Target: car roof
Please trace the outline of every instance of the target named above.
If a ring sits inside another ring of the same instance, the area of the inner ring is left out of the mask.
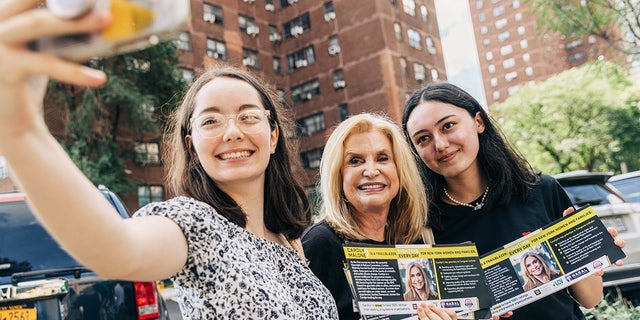
[[[579,170],[557,174],[552,177],[556,178],[561,184],[576,184],[588,182],[594,182],[602,184],[606,183],[613,174],[609,172],[590,172],[586,170]]]
[[[614,181],[626,179],[640,176],[640,170],[636,171],[615,175],[612,177],[611,177],[610,181]]]

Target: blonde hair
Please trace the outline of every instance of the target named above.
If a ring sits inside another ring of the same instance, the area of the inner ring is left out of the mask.
[[[419,239],[422,228],[426,225],[427,220],[428,206],[426,194],[417,165],[417,161],[400,128],[387,117],[379,114],[363,113],[349,118],[338,125],[329,138],[322,155],[320,166],[320,191],[322,198],[321,214],[337,233],[349,240],[365,240],[369,238],[362,232],[352,214],[344,195],[343,184],[343,178],[341,174],[345,150],[344,143],[352,134],[378,131],[382,133],[391,141],[393,156],[397,171],[400,185],[398,194],[392,199],[387,220],[387,225],[385,237],[387,242],[391,244],[409,244],[414,243]]]
[[[428,278],[422,266],[415,262],[411,262],[413,263],[408,264],[405,270],[406,270],[405,282],[406,292],[404,296],[405,301],[418,301],[422,300],[417,290],[413,287],[410,274],[412,268],[417,268],[420,272],[423,278],[424,284],[424,289],[427,294],[427,296],[430,300],[433,297],[437,297],[437,295],[432,289]]]

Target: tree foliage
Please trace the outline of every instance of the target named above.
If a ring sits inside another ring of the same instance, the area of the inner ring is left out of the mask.
[[[620,171],[620,163],[626,163],[630,170],[640,169],[640,145],[637,140],[640,135],[640,94],[637,86],[633,85],[619,66],[608,62],[594,62],[568,70],[545,81],[522,87],[503,103],[492,106],[493,115],[500,121],[506,135],[533,165],[535,169],[550,173],[555,173],[583,169],[594,171]]]
[[[629,54],[640,55],[640,1],[634,0],[527,0],[526,2],[531,10],[538,19],[537,23],[542,32],[553,31],[570,38],[577,38],[588,35],[592,35],[604,39],[613,49]]]
[[[181,93],[186,85],[178,66],[178,52],[173,42],[165,42],[144,50],[108,58],[99,58],[89,61],[88,65],[106,71],[108,78],[107,84],[100,88],[82,88],[51,82],[49,88],[48,97],[54,99],[54,103],[63,104],[66,108],[68,117],[64,135],[61,139],[61,143],[73,160],[94,184],[106,184],[116,193],[126,193],[132,191],[137,183],[125,174],[127,160],[134,159],[133,146],[124,144],[119,139],[123,134],[135,141],[158,137],[164,122],[164,115],[176,107]]]

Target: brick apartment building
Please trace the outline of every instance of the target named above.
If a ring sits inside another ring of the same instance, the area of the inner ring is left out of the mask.
[[[604,41],[593,36],[585,37],[581,39],[565,39],[556,35],[538,31],[536,25],[536,17],[531,14],[526,6],[525,1],[515,0],[469,0],[469,5],[475,36],[478,55],[486,98],[489,106],[496,102],[502,102],[519,87],[533,81],[542,81],[553,75],[575,66],[599,59],[617,59],[623,61],[621,56],[610,49]]]
[[[388,113],[395,121],[400,121],[404,103],[411,92],[433,80],[446,80],[445,66],[433,0],[344,0],[322,1],[298,0],[191,0],[191,15],[187,30],[178,37],[178,45],[181,50],[180,65],[187,80],[197,76],[205,69],[217,63],[225,63],[238,65],[263,75],[277,90],[295,118],[301,160],[306,173],[303,178],[309,192],[313,194],[322,150],[332,127],[350,115],[366,111],[380,111]],[[124,134],[117,140],[143,154],[141,158],[154,160],[142,166],[130,160],[127,173],[144,182],[137,194],[124,199],[131,210],[137,209],[141,204],[170,197],[163,185],[163,172],[160,159],[161,141],[160,137],[146,137],[139,141]]]

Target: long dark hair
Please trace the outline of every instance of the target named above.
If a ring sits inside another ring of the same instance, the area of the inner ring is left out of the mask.
[[[539,183],[540,176],[535,173],[528,161],[510,144],[494,120],[469,93],[451,83],[439,82],[428,85],[414,92],[405,104],[402,122],[403,131],[414,152],[417,153],[406,127],[408,119],[414,109],[422,102],[435,100],[465,109],[473,118],[478,112],[484,122],[485,128],[483,133],[479,134],[479,149],[477,157],[480,168],[487,178],[489,185],[489,192],[486,199],[487,209],[497,204],[506,204],[514,197],[522,201],[527,200],[533,187]],[[420,161],[424,179],[430,199],[434,200],[443,198],[444,177],[428,168],[423,161]],[[432,205],[436,201],[431,201]]]
[[[292,157],[294,153],[292,144],[285,136],[291,126],[288,118],[284,116],[284,109],[273,89],[269,87],[260,79],[251,73],[241,69],[229,66],[218,66],[204,72],[192,85],[187,92],[181,105],[173,114],[168,143],[165,153],[169,166],[167,181],[175,194],[188,196],[211,205],[225,218],[242,227],[246,226],[246,215],[234,200],[220,189],[208,175],[200,163],[196,160],[193,148],[185,143],[185,137],[191,133],[190,119],[195,108],[195,98],[202,87],[214,79],[222,77],[237,79],[246,82],[256,89],[266,110],[270,111],[270,124],[271,130],[279,129],[279,134],[275,153],[271,155],[266,171],[264,191],[265,195],[264,216],[266,228],[275,233],[282,233],[289,239],[299,238],[306,227],[310,224],[312,212],[309,200],[300,181],[296,178],[302,170],[296,157]]]

